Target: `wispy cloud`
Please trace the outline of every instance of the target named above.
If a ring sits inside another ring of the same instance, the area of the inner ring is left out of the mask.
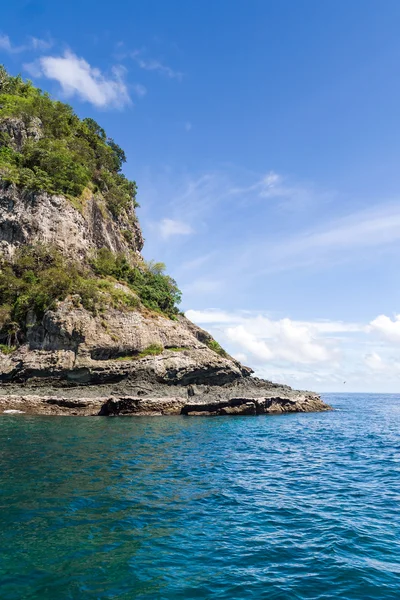
[[[204,265],[209,262],[212,258],[216,256],[216,252],[208,252],[208,253],[201,255],[195,257],[195,258],[185,261],[180,264],[180,269],[183,271],[192,271]]]
[[[274,274],[295,270],[305,272],[331,269],[345,263],[365,262],[368,256],[376,260],[378,254],[391,252],[400,247],[400,202],[388,202],[380,201],[361,209],[343,197],[336,203],[330,203],[328,212],[315,201],[312,210],[296,211],[280,211],[283,189],[302,190],[303,197],[317,198],[317,186],[295,181],[286,188],[285,177],[273,171],[267,171],[264,176],[258,177],[231,167],[194,177],[178,178],[170,171],[159,179],[152,177],[151,199],[142,185],[142,189],[146,202],[146,210],[155,210],[159,196],[163,198],[163,211],[174,219],[196,224],[196,229],[200,234],[188,250],[186,262],[206,254],[211,246],[219,250],[215,259],[207,268],[208,274],[201,272],[201,263],[197,264],[198,272],[192,274],[193,278],[224,279],[232,293],[241,285],[243,289],[267,274]],[[322,190],[321,197],[332,197],[331,192]],[[187,273],[181,273],[185,284],[190,288],[189,281],[185,281]],[[234,184],[240,179],[247,185],[239,186]],[[262,202],[268,193],[272,195],[268,202]],[[181,272],[181,260],[177,269]],[[276,188],[282,190],[277,195]]]
[[[294,182],[281,174],[271,170],[246,186],[234,186],[229,190],[230,195],[236,196],[240,196],[245,204],[256,199],[269,199],[277,201],[279,208],[289,210],[305,210],[316,203],[320,204],[330,202],[336,196],[336,192],[318,189],[313,183]]]
[[[135,61],[140,68],[149,71],[154,71],[170,79],[175,79],[179,81],[183,80],[183,73],[173,69],[169,66],[158,60],[151,58],[145,57],[142,50],[136,50],[130,54],[131,58]]]
[[[265,175],[259,176],[253,173],[244,172],[236,167],[227,167],[204,173],[198,176],[177,176],[170,172],[162,177],[158,176],[152,177],[151,187],[158,185],[162,192],[164,200],[173,214],[185,214],[191,219],[207,221],[210,217],[215,218],[216,212],[220,209],[229,209],[230,213],[239,210],[248,212],[254,209],[262,218],[262,211],[279,209],[284,205],[288,208],[290,202],[297,212],[302,202],[308,202],[308,209],[311,201],[321,205],[320,199],[329,196],[328,192],[318,191],[312,186],[308,187],[304,184],[300,183],[293,184],[290,188],[284,184],[285,177],[272,171],[267,171]],[[269,194],[274,197],[274,202],[259,204],[261,200]],[[245,187],[236,185],[237,179],[249,181]]]
[[[30,37],[30,47],[38,51],[44,51],[49,49],[53,46],[53,42],[48,40],[44,40],[39,38],[34,37]]]
[[[147,93],[147,91],[146,87],[141,84],[134,84],[133,86],[133,90],[136,96],[137,96],[140,98],[144,97]]]
[[[70,97],[76,96],[98,107],[122,107],[130,103],[130,99],[125,81],[124,82],[125,69],[119,66],[112,68],[112,76],[106,76],[97,68],[93,67],[84,59],[77,56],[69,50],[62,56],[43,56],[33,63],[24,65],[25,69],[33,75],[37,77],[41,76],[55,80],[59,83],[65,96]]]
[[[53,44],[51,41],[38,38],[31,36],[28,38],[27,42],[21,45],[16,45],[12,43],[8,35],[0,34],[0,49],[10,54],[18,54],[30,51],[43,51],[49,49]]]
[[[198,323],[206,324],[215,323],[244,324],[243,323],[251,324],[252,331],[264,334],[267,336],[273,331],[273,323],[276,321],[266,314],[249,311],[241,311],[231,312],[209,309],[205,310],[191,310],[187,311],[188,317]],[[368,328],[366,324],[351,322],[322,320],[304,321],[295,321],[302,327],[312,329],[315,335],[326,334],[330,334],[366,332]]]
[[[279,240],[266,241],[259,239],[246,246],[241,254],[240,262],[243,269],[251,261],[253,274],[257,275],[291,269],[327,267],[338,262],[357,260],[358,252],[374,251],[391,247],[400,243],[400,203],[391,203],[379,205],[365,210],[354,211],[347,216],[330,221],[312,229],[304,230],[299,233],[285,236]]]
[[[203,295],[212,294],[219,290],[223,287],[223,283],[220,279],[204,278],[198,278],[193,280],[189,283],[182,286],[182,290],[184,293],[196,295]]]
[[[194,232],[193,228],[187,223],[183,222],[183,221],[166,218],[160,221],[157,225],[157,227],[163,239],[167,239],[173,236],[188,235]]]

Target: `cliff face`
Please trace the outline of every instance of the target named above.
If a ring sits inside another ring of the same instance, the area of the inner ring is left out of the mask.
[[[176,322],[157,314],[143,314],[139,311],[122,311],[111,308],[104,314],[95,317],[82,307],[75,307],[72,298],[58,304],[57,310],[46,312],[42,320],[29,322],[27,343],[8,355],[0,355],[0,377],[3,382],[15,382],[56,383],[61,385],[102,384],[119,382],[127,380],[140,386],[145,381],[150,384],[183,385],[196,384],[221,385],[249,375],[251,371],[232,359],[220,356],[199,340],[193,332],[198,331],[201,338],[202,332],[181,315]],[[146,354],[147,348],[155,348],[155,354]]]
[[[100,196],[87,192],[80,201],[77,208],[65,196],[21,190],[14,186],[5,184],[0,182],[0,251],[5,258],[12,258],[17,248],[38,243],[55,246],[65,255],[80,260],[86,260],[91,252],[101,248],[106,248],[115,253],[126,253],[133,251],[139,254],[143,246],[143,239],[140,227],[135,218],[127,220],[125,214],[116,220],[108,213]],[[129,243],[124,236],[123,231],[130,231]]]
[[[112,307],[96,315],[77,304],[75,297],[57,303],[56,309],[47,311],[39,321],[33,314],[29,315],[26,343],[9,354],[0,354],[0,378],[3,382],[52,381],[62,385],[85,384],[101,384],[129,379],[138,382],[142,379],[155,383],[187,385],[191,383],[221,385],[249,375],[251,371],[228,356],[221,356],[207,346],[212,337],[182,316],[173,320],[140,307],[136,310],[119,310]],[[3,257],[11,260],[18,248],[39,243],[55,246],[66,256],[86,262],[97,249],[106,248],[114,253],[134,253],[139,256],[144,242],[138,220],[113,219],[102,204],[101,199],[89,194],[78,208],[63,196],[29,192],[3,183],[0,187],[0,246]],[[158,347],[157,355],[138,356],[152,346]],[[133,293],[126,284],[114,285],[128,295]],[[129,227],[131,234],[129,244],[121,232]]]

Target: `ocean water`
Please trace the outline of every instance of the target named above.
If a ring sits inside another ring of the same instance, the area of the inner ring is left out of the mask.
[[[278,416],[242,417],[99,418],[0,416],[0,600],[138,599],[216,598],[221,599],[400,599],[400,395],[325,395],[326,399],[336,408],[335,412]]]

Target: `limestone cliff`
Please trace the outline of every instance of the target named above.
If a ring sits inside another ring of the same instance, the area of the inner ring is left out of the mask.
[[[156,269],[153,274],[142,258],[143,237],[135,212],[135,184],[126,180],[120,171],[124,153],[93,120],[78,120],[70,108],[45,98],[33,87],[7,75],[0,69],[0,382],[0,411],[17,410],[49,413],[100,414],[254,414],[300,410],[321,410],[327,408],[315,394],[298,394],[289,388],[253,378],[251,369],[243,366],[222,350],[209,334],[187,320],[173,305],[178,296],[174,282]],[[39,247],[52,248],[53,254],[24,254],[24,250]],[[98,254],[106,251],[107,266],[101,270],[96,262]],[[16,100],[24,99],[17,111],[14,104],[9,108],[10,89]],[[147,404],[138,404],[137,398],[148,398]],[[50,261],[46,271],[40,261]]]
[[[56,246],[64,254],[84,261],[92,250],[106,247],[113,252],[126,253],[130,250],[140,254],[143,246],[142,232],[135,218],[128,221],[123,217],[117,220],[112,218],[107,212],[100,196],[89,193],[82,199],[78,209],[64,196],[30,191],[5,184],[0,181],[0,251],[3,257],[12,258],[19,246],[40,243]],[[127,241],[122,232],[129,230],[131,234],[131,241]]]
[[[251,371],[227,355],[220,355],[208,347],[212,337],[180,315],[173,320],[139,306],[137,310],[120,310],[110,307],[105,312],[95,315],[76,303],[74,298],[66,298],[53,310],[48,310],[40,320],[31,313],[27,329],[26,342],[9,354],[0,354],[0,378],[3,382],[52,381],[61,385],[84,384],[102,384],[126,379],[179,385],[202,384],[221,385],[249,375]],[[79,210],[66,197],[27,191],[3,183],[0,187],[0,245],[2,256],[10,260],[21,246],[42,243],[54,245],[64,254],[85,261],[96,249],[105,247],[114,252],[126,253],[133,250],[139,257],[143,244],[141,229],[136,219],[130,222],[132,237],[129,244],[121,232],[129,224],[112,218],[101,204],[101,199],[89,195]],[[159,355],[140,357],[141,353],[153,345],[160,348]],[[134,294],[125,283],[117,284],[126,294]]]

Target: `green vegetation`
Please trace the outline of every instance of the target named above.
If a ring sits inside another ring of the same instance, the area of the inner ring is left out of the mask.
[[[152,344],[139,353],[132,355],[125,355],[117,357],[115,360],[133,360],[143,358],[149,356],[155,356],[161,354],[163,351],[163,346],[156,344]]]
[[[111,307],[121,310],[132,310],[139,309],[141,305],[174,319],[178,311],[174,303],[180,302],[180,293],[174,281],[170,277],[159,272],[153,272],[144,265],[142,269],[131,267],[123,255],[116,255],[105,249],[100,250],[92,262],[92,267],[68,261],[58,250],[41,245],[20,247],[12,262],[5,262],[0,265],[0,341],[10,347],[23,342],[32,316],[41,319],[46,311],[55,307],[57,302],[70,296],[74,302],[95,314],[104,312]],[[126,291],[118,288],[116,284],[122,281],[130,289]]]
[[[169,347],[165,349],[173,352],[182,352],[188,349],[184,347]]]
[[[165,265],[162,263],[151,263],[140,268],[135,268],[130,265],[126,257],[122,254],[115,254],[103,247],[91,261],[91,266],[96,274],[103,277],[109,276],[119,281],[125,281],[138,295],[143,305],[152,310],[166,314],[170,317],[174,317],[178,312],[176,306],[181,300],[181,293],[177,286],[176,282],[169,276],[164,273]]]
[[[27,246],[21,248],[17,253],[13,262],[1,265],[0,276],[0,341],[6,342],[8,346],[15,345],[21,342],[24,338],[30,315],[41,318],[46,310],[53,308],[57,300],[63,300],[70,294],[78,294],[83,306],[92,311],[100,299],[96,280],[89,278],[83,269],[67,262],[60,253],[42,246],[31,247]]]
[[[5,355],[10,354],[16,350],[16,346],[9,346],[4,344],[0,344],[0,353],[5,354]]]
[[[24,82],[20,76],[12,78],[0,64],[0,121],[17,119],[23,122],[29,135],[22,147],[16,148],[6,130],[0,132],[0,179],[34,191],[45,191],[51,193],[61,193],[71,198],[78,198],[87,187],[102,194],[107,207],[114,217],[118,217],[123,211],[130,212],[136,205],[136,184],[125,177],[121,172],[122,165],[126,160],[125,153],[111,138],[107,138],[105,131],[91,118],[79,119],[70,106],[64,103],[52,100],[48,94],[35,87],[31,82]]]
[[[221,356],[225,358],[229,356],[228,355],[227,353],[220,345],[216,340],[215,340],[212,339],[207,342],[207,346],[212,350]]]

